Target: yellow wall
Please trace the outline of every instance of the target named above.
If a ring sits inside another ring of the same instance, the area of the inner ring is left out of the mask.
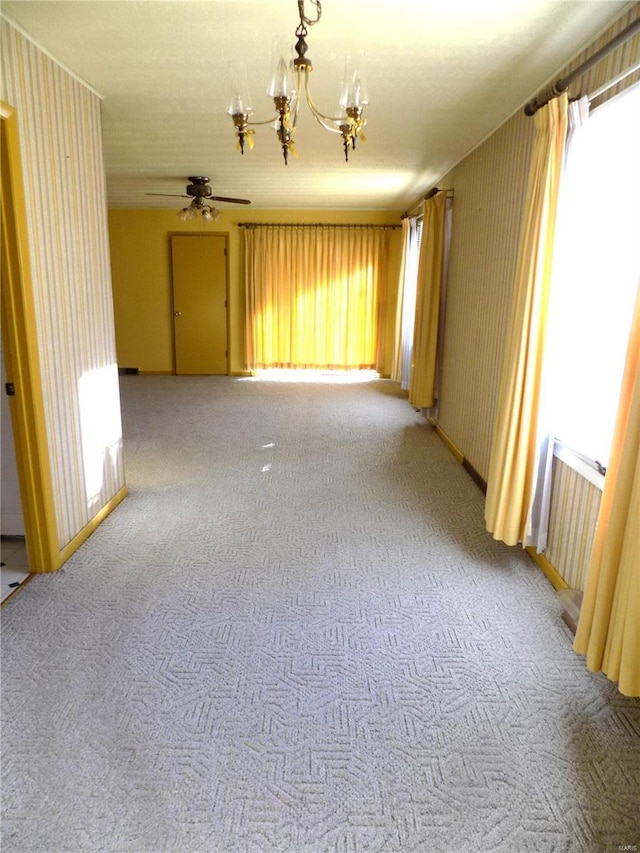
[[[235,374],[243,372],[244,328],[244,277],[243,230],[237,226],[238,222],[327,222],[343,224],[400,224],[400,212],[362,211],[312,211],[235,209],[224,212],[221,219],[207,226],[201,219],[194,222],[181,222],[176,215],[181,203],[177,200],[176,206],[169,210],[144,209],[111,209],[109,219],[117,353],[119,367],[137,367],[142,372],[173,372],[171,281],[169,242],[169,233],[207,233],[228,235],[229,301],[230,332],[229,339],[230,373]],[[393,346],[393,331],[395,319],[395,297],[402,235],[398,229],[390,233],[389,270],[386,303],[383,307],[386,320],[385,349],[385,372],[389,373]]]

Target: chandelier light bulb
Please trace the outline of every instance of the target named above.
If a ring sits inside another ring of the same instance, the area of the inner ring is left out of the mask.
[[[247,73],[246,64],[241,60],[232,60],[228,65],[228,81],[229,103],[226,113],[230,115],[243,115],[247,117],[253,112],[252,103],[247,80]]]
[[[367,88],[363,73],[364,57],[362,51],[358,56],[357,64],[350,56],[346,56],[344,82],[340,102],[340,106],[345,109],[350,108],[356,108],[361,109],[365,107],[369,104],[369,100]]]
[[[266,94],[273,98],[285,98],[289,100],[295,95],[294,78],[292,67],[292,48],[290,40],[282,39],[276,37],[273,39],[272,64],[272,73],[270,83]]]

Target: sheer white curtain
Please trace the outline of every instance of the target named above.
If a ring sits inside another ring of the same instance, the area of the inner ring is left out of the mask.
[[[416,304],[416,296],[419,252],[422,227],[422,219],[411,218],[403,221],[404,237],[403,254],[396,326],[396,356],[392,378],[399,381],[403,390],[408,390],[410,384]]]
[[[396,295],[396,310],[394,336],[394,342],[393,359],[391,373],[391,379],[398,382],[401,382],[402,358],[402,318],[404,302],[404,296],[405,274],[409,245],[409,238],[411,225],[411,221],[408,217],[404,217],[401,224],[402,232],[402,243],[399,274]]]

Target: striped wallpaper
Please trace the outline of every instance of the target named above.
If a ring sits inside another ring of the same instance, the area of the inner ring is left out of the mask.
[[[487,479],[502,357],[510,311],[519,231],[534,124],[521,110],[437,183],[440,187],[454,188],[453,220],[444,340],[443,372],[438,424],[482,477]],[[552,506],[552,544],[546,556],[568,583],[580,583],[588,561],[599,498],[580,476],[555,459],[558,473]],[[640,59],[640,36],[636,36],[597,65],[570,88],[570,95],[589,94]],[[635,3],[610,29],[553,77],[553,81],[571,71],[640,15],[640,3]],[[636,72],[594,103],[600,103],[640,78],[640,72]]]
[[[500,128],[486,144],[482,145],[457,166],[452,176],[439,182],[444,186],[454,187],[453,216],[448,280],[439,424],[485,480],[488,472],[491,437],[499,383],[502,354],[510,311],[519,225],[519,211],[523,201],[532,133],[531,121],[520,113]]]
[[[45,409],[60,549],[64,548],[124,486],[120,408],[115,351],[101,129],[101,104],[99,98],[53,61],[4,19],[1,32],[3,99],[17,110],[26,193],[30,250]]]
[[[560,567],[560,574],[571,588],[583,590],[588,566],[602,493],[600,489],[591,483],[559,459],[554,458],[552,479],[551,512],[546,553],[546,557],[554,567]]]

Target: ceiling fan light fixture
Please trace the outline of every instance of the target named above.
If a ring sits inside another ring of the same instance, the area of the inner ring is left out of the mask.
[[[202,215],[203,219],[207,222],[213,222],[218,220],[221,216],[221,212],[215,208],[210,206],[205,206],[202,210]]]
[[[197,212],[191,204],[189,207],[184,208],[177,213],[177,215],[180,220],[185,222],[194,220],[197,216]]]
[[[322,113],[314,103],[310,91],[309,74],[313,69],[312,62],[305,56],[308,49],[306,41],[307,27],[316,24],[320,19],[322,11],[321,0],[308,0],[316,9],[316,18],[308,18],[305,13],[305,0],[297,0],[299,23],[295,31],[296,40],[295,49],[297,56],[292,59],[291,41],[276,38],[273,42],[273,53],[272,72],[267,92],[273,100],[276,114],[266,121],[250,122],[251,110],[246,79],[246,69],[241,61],[232,63],[230,77],[231,88],[227,112],[233,120],[237,141],[236,146],[242,155],[246,147],[253,148],[254,125],[272,124],[281,147],[286,166],[290,154],[297,157],[294,142],[298,110],[303,94],[308,107],[316,121],[326,130],[341,135],[346,162],[350,151],[355,149],[357,140],[366,141],[363,131],[366,121],[362,111],[370,103],[360,63],[356,66],[348,58],[339,101],[339,115],[332,116]]]

